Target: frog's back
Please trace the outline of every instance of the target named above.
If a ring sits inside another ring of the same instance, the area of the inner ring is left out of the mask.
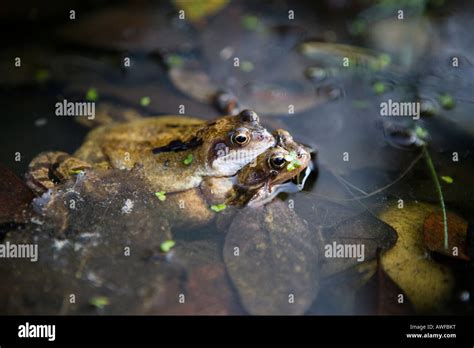
[[[82,146],[76,151],[75,156],[87,162],[96,164],[108,162],[114,156],[123,156],[124,153],[132,153],[166,146],[174,141],[188,141],[197,130],[206,124],[204,120],[197,118],[181,116],[167,115],[163,116],[145,118],[122,123],[114,123],[102,126],[92,130],[87,136]]]

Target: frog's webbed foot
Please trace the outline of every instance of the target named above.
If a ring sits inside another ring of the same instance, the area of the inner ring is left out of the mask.
[[[64,152],[45,152],[40,154],[33,159],[29,165],[26,176],[27,184],[33,191],[39,195],[59,184],[64,182],[72,176],[87,168],[91,168],[91,165],[83,161]]]

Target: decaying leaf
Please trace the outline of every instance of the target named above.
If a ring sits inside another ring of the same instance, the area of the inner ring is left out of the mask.
[[[349,245],[360,251],[362,255],[355,255],[352,257],[346,256],[341,258],[337,257],[325,257],[325,250],[321,262],[321,270],[322,276],[329,276],[368,261],[375,259],[377,249],[386,250],[390,249],[397,242],[397,234],[391,226],[368,213],[364,213],[353,217],[352,217],[332,227],[322,229],[322,233],[325,247],[329,245],[344,246]]]
[[[239,295],[241,301],[246,311],[251,314],[303,314],[309,307],[317,295],[319,287],[319,251],[321,247],[318,231],[314,229],[309,229],[305,222],[283,203],[279,201],[275,201],[261,209],[243,209],[236,217],[230,227],[226,237],[223,254],[228,273]]]
[[[454,277],[449,268],[432,260],[426,250],[423,243],[423,222],[427,216],[439,208],[434,205],[423,203],[407,202],[401,210],[396,204],[391,205],[379,215],[382,220],[389,224],[397,231],[398,237],[396,245],[382,256],[382,265],[388,275],[409,297],[417,313],[428,312],[432,313],[443,308],[449,299],[454,285]]]
[[[187,280],[181,292],[184,296],[181,304],[178,300],[178,293],[169,294],[169,299],[168,304],[164,303],[164,308],[154,309],[155,313],[165,314],[198,315],[218,315],[241,314],[237,299],[226,274],[225,267],[221,264],[207,264],[193,268],[189,270]]]
[[[375,273],[368,281],[365,285],[358,289],[355,299],[355,306],[357,314],[384,315],[408,315],[414,313],[414,309],[407,296],[391,278],[386,273],[380,261],[380,249],[377,253],[377,268]]]
[[[448,231],[449,236],[448,241],[448,249],[444,249],[444,225],[442,212],[437,211],[432,213],[425,219],[423,227],[424,241],[424,245],[430,250],[452,257],[465,260],[470,260],[470,258],[467,254],[466,249],[467,227],[467,222],[456,214],[452,213],[447,213]]]
[[[15,222],[19,223],[24,222],[23,212],[34,197],[32,192],[23,181],[7,168],[0,164],[0,224]]]

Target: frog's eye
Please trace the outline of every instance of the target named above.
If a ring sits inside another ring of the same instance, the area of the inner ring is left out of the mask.
[[[275,169],[280,169],[284,167],[287,162],[282,154],[275,154],[270,157],[269,162],[270,166]]]
[[[248,131],[246,130],[238,130],[232,135],[231,139],[232,143],[242,146],[243,146],[247,145],[250,141],[250,135]]]

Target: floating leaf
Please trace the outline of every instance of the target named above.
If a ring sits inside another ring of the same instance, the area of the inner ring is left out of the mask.
[[[165,253],[168,253],[175,245],[176,244],[175,241],[171,240],[168,240],[160,244],[160,250]]]
[[[445,182],[449,184],[452,184],[454,181],[452,177],[448,176],[441,176],[440,178]]]
[[[178,68],[182,67],[184,62],[182,57],[178,55],[174,54],[172,54],[166,57],[166,62],[169,68]]]
[[[379,81],[379,82],[374,83],[373,88],[374,93],[377,94],[382,94],[387,91],[387,86],[382,82]]]
[[[259,20],[257,16],[251,15],[244,15],[241,21],[243,27],[248,30],[257,30],[260,26],[261,25]]]
[[[161,201],[165,201],[166,199],[166,192],[162,191],[157,191],[159,192],[155,192],[155,196]]]
[[[97,90],[94,88],[89,88],[87,92],[86,93],[86,100],[89,101],[97,101],[99,96]]]
[[[452,257],[465,260],[469,260],[470,258],[467,254],[466,248],[467,230],[467,222],[456,214],[452,213],[447,213],[447,219],[449,235],[449,242],[447,250],[444,245],[444,230],[443,217],[440,212],[434,212],[425,219],[423,227],[424,241],[425,246],[430,250]]]
[[[183,163],[186,165],[190,165],[193,161],[193,156],[192,154],[188,154],[186,158],[184,159]]]
[[[226,209],[226,204],[222,203],[222,204],[213,205],[209,208],[215,212],[220,212]]]
[[[415,133],[417,137],[423,140],[427,139],[427,138],[429,134],[427,130],[419,126],[418,125],[415,129]]]
[[[110,302],[108,298],[104,296],[96,296],[98,297],[93,297],[89,302],[91,305],[99,309],[103,309],[106,306],[110,304]]]
[[[240,65],[241,70],[245,72],[251,72],[254,68],[254,66],[252,62],[248,61],[243,61]]]
[[[149,104],[150,106],[151,101],[150,97],[146,96],[145,96],[140,99],[140,105],[144,107],[148,106]]]
[[[443,108],[447,109],[451,109],[455,107],[455,101],[453,97],[451,95],[447,94],[444,94],[439,96],[439,102]]]

